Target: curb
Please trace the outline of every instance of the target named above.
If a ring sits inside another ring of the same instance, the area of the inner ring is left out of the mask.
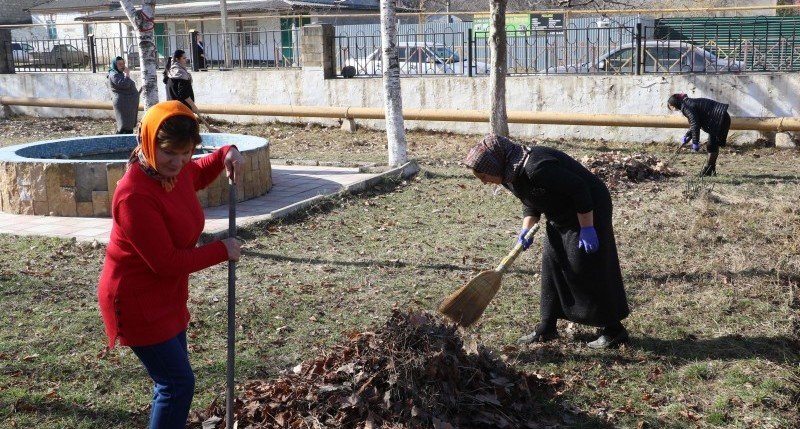
[[[346,186],[337,192],[330,194],[322,194],[298,202],[271,212],[260,215],[248,217],[247,221],[237,225],[237,227],[245,227],[252,224],[281,218],[323,201],[329,199],[350,194],[362,192],[387,180],[399,180],[411,178],[421,170],[415,160],[411,160],[403,165],[377,174],[367,179]],[[200,242],[205,243],[215,240],[227,238],[228,231],[226,227],[218,230],[209,232],[204,232],[200,238]],[[368,172],[374,166],[366,166],[364,172]]]

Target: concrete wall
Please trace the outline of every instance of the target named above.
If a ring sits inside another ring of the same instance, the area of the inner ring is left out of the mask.
[[[508,78],[508,109],[557,112],[641,114],[668,114],[666,99],[674,92],[685,92],[691,96],[703,96],[729,103],[731,116],[800,116],[800,74],[740,75],[612,76],[529,76]],[[223,72],[193,72],[194,88],[198,103],[269,104],[369,107],[382,107],[382,82],[380,78],[322,79],[322,70],[239,70]],[[440,109],[489,109],[489,78],[445,77],[402,78],[403,103],[405,107]],[[0,75],[0,96],[109,100],[103,74],[67,73]],[[677,129],[658,129],[611,127],[511,125],[511,132],[514,137],[543,138],[601,138],[644,143],[654,141],[676,141],[685,131]],[[467,133],[486,133],[489,129],[488,123],[468,123],[407,121],[407,127]],[[69,109],[13,107],[12,112],[43,116],[89,116],[112,118],[112,112]],[[290,121],[335,124],[334,120],[238,116],[219,116],[229,121],[246,122]],[[733,131],[732,139],[753,139],[758,134]],[[383,128],[383,121],[356,121],[369,127]],[[160,99],[164,99],[163,85],[159,85]]]

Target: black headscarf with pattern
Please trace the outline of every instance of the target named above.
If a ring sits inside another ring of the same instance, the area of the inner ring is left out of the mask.
[[[463,163],[477,172],[499,177],[503,177],[503,183],[512,183],[517,177],[523,166],[525,158],[525,152],[522,146],[514,143],[509,139],[498,135],[491,134],[486,136],[470,150]]]

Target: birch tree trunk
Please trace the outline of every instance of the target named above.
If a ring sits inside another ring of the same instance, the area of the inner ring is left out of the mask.
[[[220,0],[221,26],[221,31],[223,34],[223,42],[222,49],[223,47],[224,68],[231,68],[231,52],[230,52],[232,45],[230,42],[230,35],[228,31],[228,27],[227,8],[226,0]]]
[[[507,0],[491,0],[490,7],[491,20],[490,33],[490,49],[491,67],[490,71],[491,91],[491,111],[490,124],[492,133],[503,136],[508,136],[509,134],[506,104],[507,49],[506,22],[505,16]]]
[[[398,53],[396,44],[397,22],[395,7],[395,0],[380,0],[381,12],[381,37],[385,110],[385,118],[388,143],[388,164],[394,168],[407,162],[407,146],[404,128],[404,122],[402,114],[402,104]]]
[[[145,110],[159,102],[157,82],[157,58],[154,31],[155,24],[154,19],[156,0],[143,0],[141,9],[137,11],[134,7],[132,0],[118,0],[129,20],[135,29],[138,41],[141,66],[141,77],[142,81],[141,85],[144,94]]]

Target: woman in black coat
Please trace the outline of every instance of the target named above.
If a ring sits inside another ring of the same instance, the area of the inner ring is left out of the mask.
[[[668,100],[668,108],[673,111],[680,111],[688,119],[690,128],[684,136],[682,144],[686,144],[691,139],[693,151],[698,151],[700,146],[699,138],[701,129],[709,134],[707,148],[708,156],[707,161],[700,173],[700,176],[709,176],[716,175],[716,161],[718,157],[719,147],[726,145],[727,137],[730,128],[731,118],[727,111],[728,105],[706,98],[689,98],[685,93],[671,95]]]
[[[163,81],[166,86],[166,96],[167,100],[176,100],[180,101],[194,112],[200,122],[204,124],[211,132],[218,132],[215,128],[209,125],[207,121],[199,113],[199,111],[195,104],[195,96],[192,83],[192,77],[187,68],[188,60],[185,51],[179,49],[174,51],[173,56],[168,58],[163,75]]]
[[[179,49],[174,52],[172,57],[168,57],[163,74],[163,81],[166,86],[166,96],[167,100],[179,100],[197,114],[197,109],[194,103],[195,96],[193,90],[192,81],[192,77],[186,66],[188,61],[185,51]]]
[[[557,338],[556,320],[563,319],[601,328],[599,338],[587,344],[593,348],[607,348],[628,341],[628,333],[620,322],[630,314],[621,274],[612,225],[612,203],[609,191],[604,183],[574,159],[562,152],[551,148],[537,146],[525,148],[501,136],[489,135],[469,151],[465,163],[483,183],[501,184],[512,192],[523,204],[523,220],[519,240],[526,250],[532,242],[525,242],[524,236],[544,213],[546,220],[546,238],[543,246],[540,313],[541,320],[532,333],[519,339],[521,343],[543,342]]]

